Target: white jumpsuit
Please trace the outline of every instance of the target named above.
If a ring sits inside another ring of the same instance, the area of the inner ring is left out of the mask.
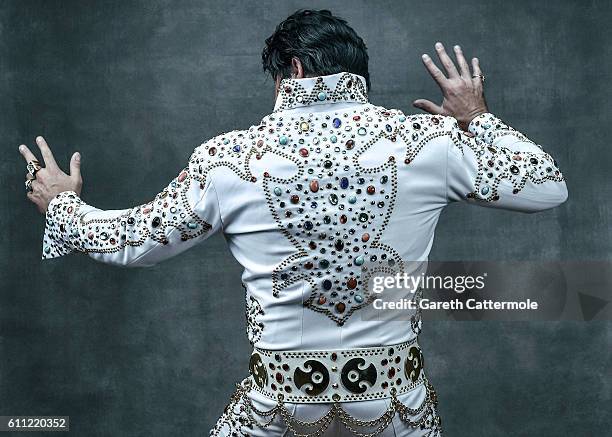
[[[232,253],[244,268],[242,279],[246,292],[248,336],[255,348],[270,351],[319,351],[387,346],[416,340],[421,328],[419,312],[404,320],[366,321],[361,315],[373,298],[365,285],[364,264],[391,272],[401,269],[405,262],[426,260],[433,242],[434,231],[442,209],[451,202],[464,201],[478,205],[533,212],[555,207],[567,199],[566,185],[553,159],[532,141],[491,114],[480,115],[471,122],[467,133],[459,129],[454,118],[428,115],[408,115],[368,103],[364,78],[348,72],[321,77],[283,80],[274,110],[256,126],[219,135],[196,147],[185,168],[150,202],[125,210],[100,210],[84,203],[74,192],[62,192],[48,206],[42,258],[51,258],[78,251],[106,263],[128,266],[149,266],[180,253],[218,232],[224,232]],[[239,386],[211,434],[216,435],[389,435],[440,435],[441,429],[436,394],[425,376],[426,365],[417,384],[407,392],[391,398],[335,403],[286,402],[266,396],[247,380]],[[265,369],[266,389],[288,394],[301,390],[296,381]],[[404,369],[375,369],[378,376],[399,387],[408,382],[397,377]]]

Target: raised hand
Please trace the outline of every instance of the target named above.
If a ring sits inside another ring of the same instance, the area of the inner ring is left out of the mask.
[[[425,66],[442,91],[443,97],[441,106],[425,99],[418,99],[413,102],[414,106],[432,114],[446,115],[454,117],[458,122],[460,128],[467,131],[470,121],[477,116],[488,111],[487,105],[484,97],[483,88],[484,77],[481,72],[478,59],[472,58],[472,74],[460,46],[456,45],[454,50],[458,68],[446,52],[442,43],[437,42],[435,46],[437,54],[446,72],[446,75],[439,69],[429,55],[423,54],[422,59]]]
[[[35,155],[29,149],[26,145],[20,145],[19,150],[27,163],[26,184],[27,197],[36,205],[41,213],[45,213],[50,202],[56,195],[64,191],[74,191],[80,196],[82,184],[82,180],[80,172],[80,156],[78,152],[74,153],[70,161],[70,175],[66,174],[60,169],[55,160],[50,148],[43,137],[40,136],[35,139],[44,160],[44,166],[41,166]]]

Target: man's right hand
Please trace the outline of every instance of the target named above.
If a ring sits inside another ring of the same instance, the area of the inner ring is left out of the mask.
[[[414,106],[433,114],[451,116],[457,119],[460,128],[466,131],[472,119],[479,115],[488,111],[483,92],[484,77],[481,72],[478,59],[472,58],[472,74],[460,48],[457,44],[454,48],[458,69],[453,61],[446,52],[442,43],[438,42],[435,46],[438,56],[446,72],[447,76],[438,68],[429,55],[423,54],[422,59],[425,66],[442,91],[443,97],[442,105],[438,105],[428,100],[418,99],[413,102]]]

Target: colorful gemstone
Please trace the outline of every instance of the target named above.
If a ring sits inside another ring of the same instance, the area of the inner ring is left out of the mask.
[[[364,302],[362,301],[364,300],[362,295],[358,294],[357,293],[354,297],[355,302],[360,303]]]
[[[367,242],[370,238],[370,237],[369,233],[364,233],[361,238],[363,242]]]
[[[366,190],[369,195],[371,195],[375,194],[376,190],[374,186],[371,185],[367,187],[367,190]]]
[[[339,313],[343,313],[345,311],[346,307],[346,305],[342,302],[338,302],[335,307],[337,312]]]
[[[349,181],[347,177],[342,177],[340,181],[340,188],[345,189],[347,189],[349,185]]]
[[[308,122],[301,122],[300,125],[300,129],[303,131],[308,131],[310,127]]]
[[[296,204],[299,202],[299,196],[294,194],[295,195],[292,195],[290,199],[291,203]]]
[[[365,261],[363,256],[359,256],[355,258],[354,263],[355,265],[360,266],[364,264],[364,260]]]
[[[288,139],[285,135],[279,137],[279,143],[282,145],[286,145],[288,143]]]
[[[348,279],[347,284],[348,289],[355,289],[357,285],[357,279],[353,277],[352,277]]]
[[[367,131],[364,127],[362,127],[358,129],[358,134],[362,136],[366,135]]]
[[[299,149],[299,152],[302,157],[306,157],[310,154],[309,153],[308,149],[304,148],[300,148],[302,149]]]
[[[352,195],[348,197],[348,202],[351,204],[355,204],[357,201],[357,197],[354,195]]]
[[[326,99],[327,95],[324,91],[318,93],[317,97],[319,101],[324,101]]]
[[[279,187],[275,187],[274,189],[274,193],[276,196],[280,196],[282,193],[282,189]]]
[[[338,129],[341,125],[341,120],[338,118],[334,118],[333,120],[333,124],[334,128]]]
[[[310,182],[309,187],[312,192],[318,192],[319,190],[319,184],[318,180],[315,179]]]
[[[354,141],[350,139],[345,143],[346,148],[349,150],[351,150],[354,146]]]
[[[334,135],[333,134],[330,138],[330,140],[332,143],[336,143],[337,141],[337,137]]]

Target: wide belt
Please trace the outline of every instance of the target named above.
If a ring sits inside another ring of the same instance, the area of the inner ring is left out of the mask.
[[[251,356],[249,366],[251,375],[248,380],[253,389],[269,398],[285,402],[300,403],[322,403],[349,402],[388,398],[403,394],[422,384],[424,380],[423,363],[423,356],[417,341],[414,339],[408,342],[388,346],[365,348],[330,350],[287,351],[278,351],[255,348]]]

